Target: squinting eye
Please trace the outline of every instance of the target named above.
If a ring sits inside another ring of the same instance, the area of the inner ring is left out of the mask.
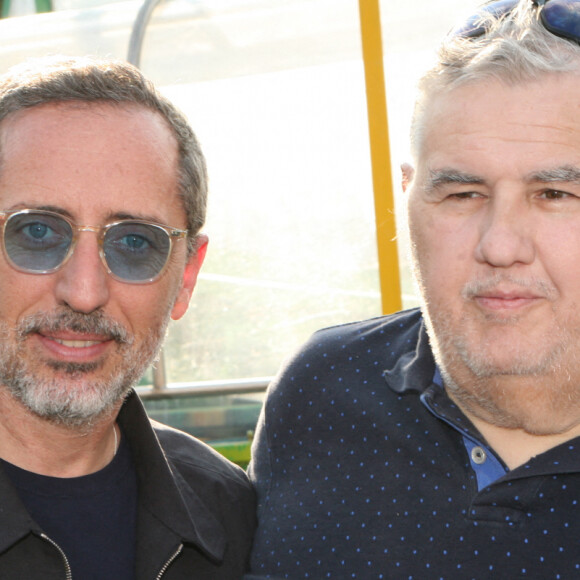
[[[471,199],[479,198],[482,196],[478,192],[468,191],[464,192],[462,192],[451,194],[449,197],[453,199],[460,199],[458,200]]]
[[[541,193],[542,197],[549,200],[558,200],[566,198],[571,196],[571,194],[558,190],[547,190]]]

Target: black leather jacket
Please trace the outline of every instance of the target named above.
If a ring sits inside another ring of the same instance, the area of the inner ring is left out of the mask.
[[[133,392],[122,407],[118,420],[129,443],[137,473],[139,493],[137,523],[136,580],[221,580],[234,580],[243,576],[252,542],[255,525],[255,499],[253,490],[243,471],[194,438],[148,419],[138,396]],[[65,554],[53,540],[47,537],[26,511],[11,483],[0,467],[0,578],[8,580],[60,580],[72,578]]]

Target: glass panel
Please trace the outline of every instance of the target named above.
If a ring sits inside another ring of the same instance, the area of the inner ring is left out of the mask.
[[[208,159],[211,189],[207,229],[211,243],[192,306],[185,319],[173,327],[165,350],[168,381],[224,379],[273,374],[285,356],[319,327],[380,314],[376,251],[365,98],[356,0],[279,1],[275,2],[218,2],[204,5],[176,1],[160,5],[153,16],[143,45],[141,68],[164,86],[164,91],[187,112],[201,140]],[[169,45],[180,47],[167,63],[158,53]]]
[[[179,429],[207,442],[230,459],[245,468],[250,458],[250,447],[255,427],[263,401],[263,395],[257,393],[249,394],[197,396],[193,395],[179,396],[169,392],[167,396],[143,399],[145,406],[150,417],[163,423]]]
[[[371,179],[357,0],[168,0],[157,7],[145,36],[141,66],[189,115],[207,155],[211,179],[210,210],[206,229],[212,241],[189,314],[171,329],[166,351],[168,381],[175,382],[262,376],[274,373],[283,358],[317,328],[380,314]],[[56,13],[12,18],[0,21],[0,66],[2,70],[28,56],[56,53],[126,56],[131,28],[142,3],[56,0]],[[415,80],[431,59],[438,41],[461,13],[468,13],[479,3],[472,0],[415,0],[411,2],[381,0],[393,163],[396,181],[400,163],[407,159],[407,131]],[[405,305],[414,304],[409,276],[404,276]],[[399,212],[401,204],[400,188],[396,185]]]
[[[59,10],[52,13],[7,18],[0,21],[0,70],[4,70],[28,57],[36,57],[52,54],[84,55],[89,54],[122,58],[126,56],[129,37],[133,23],[141,4],[137,1],[109,3],[102,3],[91,8],[85,8],[85,3],[76,1],[73,5],[79,9]],[[58,0],[55,7],[59,8]]]
[[[394,180],[397,223],[401,226],[404,222],[404,196],[398,180],[400,175],[399,170],[402,163],[410,161],[408,133],[414,100],[416,83],[420,77],[433,63],[440,42],[457,21],[461,21],[463,17],[473,14],[483,0],[414,0],[410,2],[402,2],[395,0],[380,0],[383,41],[385,76],[391,147],[391,156]],[[409,267],[408,248],[404,235],[399,235],[399,245],[402,299],[405,309],[419,305]]]

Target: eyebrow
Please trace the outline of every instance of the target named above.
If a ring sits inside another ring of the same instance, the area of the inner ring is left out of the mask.
[[[425,186],[426,191],[432,191],[449,184],[480,185],[485,185],[485,180],[479,176],[451,168],[443,168],[436,170],[430,170]],[[531,173],[524,178],[529,183],[572,183],[580,185],[580,167],[572,165],[565,165]]]
[[[17,205],[15,209],[19,207],[19,206],[23,209],[35,210],[48,211],[55,213],[60,214],[69,218],[73,220],[73,216],[67,211],[58,206],[48,205],[44,205],[24,204],[22,203]]]
[[[571,183],[580,184],[580,168],[572,165],[565,165],[563,166],[532,173],[527,177],[527,181],[531,182],[550,183],[556,182],[565,183]]]
[[[160,224],[164,223],[160,218],[149,214],[137,214],[122,212],[118,212],[111,214],[108,221],[127,220],[140,220],[152,222]]]
[[[449,168],[443,168],[436,170],[429,170],[429,175],[425,184],[425,189],[428,191],[432,191],[443,186],[451,184],[461,184],[484,185],[485,181],[482,177],[472,174]]]
[[[130,220],[140,220],[147,221],[163,225],[165,223],[159,217],[147,214],[138,213],[138,214],[123,212],[114,212],[109,215],[105,223],[110,223],[115,221]],[[61,215],[70,219],[76,223],[76,219],[69,211],[58,206],[48,205],[39,205],[20,203],[10,209],[27,209],[49,211]]]

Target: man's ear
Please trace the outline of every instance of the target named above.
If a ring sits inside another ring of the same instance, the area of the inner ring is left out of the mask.
[[[178,320],[184,315],[188,308],[193,291],[196,284],[197,278],[205,257],[208,243],[208,238],[204,235],[199,235],[197,239],[196,250],[192,253],[187,262],[183,275],[182,283],[173,307],[171,314],[172,320]]]
[[[401,166],[402,178],[402,188],[405,193],[413,178],[415,170],[411,165],[407,163],[403,163]]]

